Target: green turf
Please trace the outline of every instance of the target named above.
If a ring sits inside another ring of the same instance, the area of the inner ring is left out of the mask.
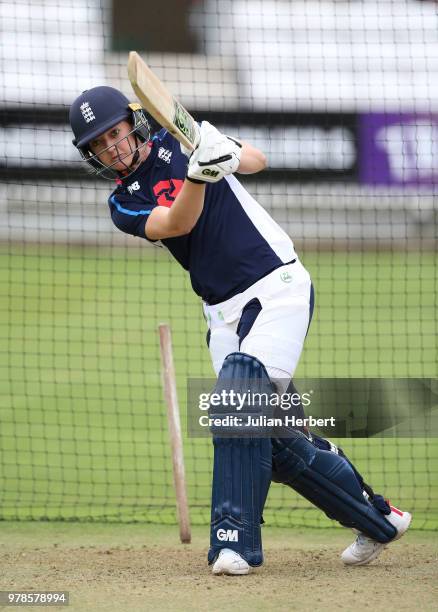
[[[160,383],[157,322],[168,321],[172,324],[179,389],[184,410],[186,378],[212,376],[199,300],[191,291],[188,276],[162,252],[151,248],[107,249],[17,245],[0,247],[0,329],[1,351],[0,374],[0,518],[51,518],[170,522],[175,520],[168,439]],[[316,311],[297,376],[348,377],[436,377],[437,346],[436,309],[437,265],[432,253],[320,253],[302,254],[316,286]],[[416,512],[416,527],[437,528],[437,444],[435,439],[393,439],[345,440],[343,445],[376,488]],[[195,521],[207,521],[211,452],[208,440],[188,439],[185,444],[190,501]],[[266,517],[277,524],[326,525],[319,513],[283,487],[272,486]]]

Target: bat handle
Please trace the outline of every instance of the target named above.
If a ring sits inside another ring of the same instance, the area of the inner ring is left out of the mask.
[[[195,121],[194,124],[194,128],[195,136],[193,140],[193,150],[196,149],[199,144],[200,140],[200,128],[199,124]]]

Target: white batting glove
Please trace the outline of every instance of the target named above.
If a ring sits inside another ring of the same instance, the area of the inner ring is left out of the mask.
[[[213,126],[205,121],[201,123],[200,136],[200,143],[191,156],[189,162],[188,167],[187,178],[195,182],[217,182],[227,175],[234,173],[238,168],[240,162],[241,150],[241,145],[236,141],[222,134]]]

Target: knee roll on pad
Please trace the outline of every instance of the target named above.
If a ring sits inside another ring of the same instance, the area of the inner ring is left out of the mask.
[[[395,537],[397,532],[394,526],[386,520],[384,514],[378,510],[364,497],[362,489],[354,471],[348,461],[338,454],[318,448],[310,442],[302,432],[297,432],[296,437],[291,438],[273,439],[273,480],[288,485],[326,513],[329,518],[336,520],[346,527],[355,528],[381,543],[386,543]]]
[[[214,458],[212,492],[210,547],[207,561],[212,564],[221,548],[229,548],[236,551],[252,566],[262,565],[263,560],[261,537],[261,526],[262,514],[271,479],[272,467],[272,446],[270,437],[258,437],[256,429],[247,437],[230,436],[229,428],[217,426],[213,429]],[[244,393],[249,390],[255,393],[273,393],[274,389],[262,363],[253,357],[242,353],[232,353],[224,361],[214,392],[220,394],[223,389]],[[209,417],[223,417],[230,413],[230,407],[222,405],[209,410]],[[241,412],[245,413],[248,408],[244,406]],[[253,407],[250,412],[254,415]]]

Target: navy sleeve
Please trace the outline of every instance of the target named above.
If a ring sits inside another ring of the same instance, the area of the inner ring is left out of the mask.
[[[110,204],[112,221],[118,229],[126,233],[146,239],[145,230],[145,225],[150,214],[156,205],[151,203],[143,202],[123,202],[124,198],[116,195],[112,195],[109,200]]]

